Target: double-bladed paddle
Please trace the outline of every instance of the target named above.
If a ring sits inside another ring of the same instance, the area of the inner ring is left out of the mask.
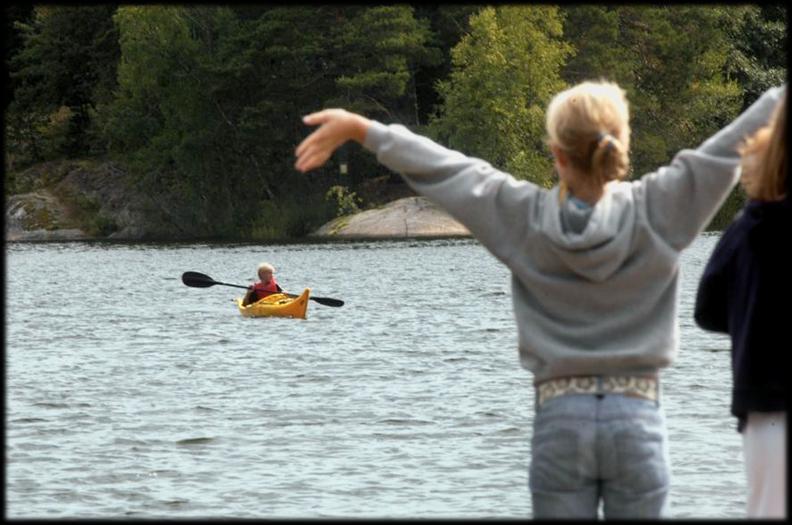
[[[182,274],[182,281],[186,286],[203,288],[218,285],[222,285],[246,289],[250,287],[240,285],[227,283],[216,281],[207,275],[197,272],[188,271]],[[309,296],[309,299],[324,305],[334,307],[339,307],[344,305],[344,301],[332,298]],[[298,297],[298,295],[282,292],[289,297]]]

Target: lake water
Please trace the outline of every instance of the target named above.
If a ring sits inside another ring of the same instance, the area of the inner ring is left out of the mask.
[[[183,518],[187,517],[430,518],[530,518],[531,504],[527,486],[533,404],[532,375],[519,366],[507,270],[473,239],[280,245],[56,243],[11,243],[6,245],[6,517],[11,518]],[[740,439],[730,412],[729,338],[699,330],[691,319],[697,283],[717,236],[702,236],[683,254],[680,319],[682,345],[676,362],[662,374],[672,467],[671,517],[744,518],[745,487]],[[242,290],[219,285],[204,289],[184,287],[179,278],[184,271],[198,271],[224,282],[246,285],[253,280],[258,263],[265,260],[274,264],[280,284],[292,293],[311,286],[315,295],[344,299],[341,309],[310,302],[307,320],[241,317],[232,301]]]

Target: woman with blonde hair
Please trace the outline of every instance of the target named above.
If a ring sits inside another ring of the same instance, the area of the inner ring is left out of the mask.
[[[624,92],[615,83],[584,82],[556,95],[547,109],[548,142],[561,183],[549,190],[499,171],[487,162],[444,147],[399,125],[386,125],[340,109],[330,109],[304,116],[304,124],[320,126],[296,148],[296,169],[303,172],[320,167],[339,146],[352,139],[375,154],[379,162],[400,174],[414,189],[448,211],[511,271],[513,305],[518,331],[520,361],[534,376],[536,412],[529,479],[534,517],[596,518],[600,502],[606,518],[656,518],[666,514],[669,479],[666,428],[659,395],[659,372],[673,361],[677,346],[678,261],[681,252],[707,224],[737,182],[733,170],[740,158],[735,148],[741,139],[765,124],[784,87],[769,90],[742,115],[697,148],[680,151],[670,164],[633,181],[623,181],[629,164],[629,114]]]
[[[772,122],[748,138],[741,149],[740,180],[749,200],[739,216],[724,232],[713,252],[700,281],[694,314],[696,322],[705,329],[729,334],[731,339],[732,389],[731,412],[737,419],[737,430],[741,433],[748,485],[747,511],[750,518],[786,518],[786,425],[788,369],[781,363],[784,358],[778,351],[789,347],[788,338],[789,309],[782,307],[792,296],[792,204],[786,152],[786,95],[774,113]]]

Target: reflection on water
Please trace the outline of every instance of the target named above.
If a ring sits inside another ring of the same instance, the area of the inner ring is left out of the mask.
[[[530,374],[519,368],[507,270],[473,240],[264,245],[49,243],[7,245],[6,348],[6,513],[13,518],[62,517],[531,517],[527,478],[533,398]],[[697,281],[716,238],[701,237],[683,257],[680,320],[682,343],[677,361],[663,376],[665,406],[671,440],[672,480],[672,517],[742,517],[745,491],[739,435],[728,412],[730,385],[728,339],[698,330],[691,319]],[[310,302],[307,320],[241,318],[231,300],[242,290],[221,286],[202,289],[184,287],[179,278],[185,270],[200,271],[226,283],[249,284],[262,260],[275,264],[279,281],[289,292],[311,287],[315,295],[343,299],[346,306],[336,309]]]

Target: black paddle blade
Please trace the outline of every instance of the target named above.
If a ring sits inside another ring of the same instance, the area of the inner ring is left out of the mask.
[[[206,275],[201,273],[188,271],[182,274],[182,282],[186,285],[192,287],[202,287],[200,288],[210,287],[218,283],[210,277]]]
[[[344,305],[344,301],[337,299],[332,298],[320,297],[309,296],[309,300],[311,300],[324,305],[334,307],[340,307]],[[288,297],[295,298],[299,297],[299,295],[287,293],[285,293]]]
[[[344,301],[338,299],[321,297],[309,297],[309,299],[315,301],[320,304],[333,307],[340,307],[344,305]]]
[[[197,272],[190,271],[183,273],[182,278],[183,283],[188,286],[205,288],[215,285],[220,285],[234,287],[242,289],[249,289],[249,287],[235,284],[226,283],[214,280],[207,275]]]

